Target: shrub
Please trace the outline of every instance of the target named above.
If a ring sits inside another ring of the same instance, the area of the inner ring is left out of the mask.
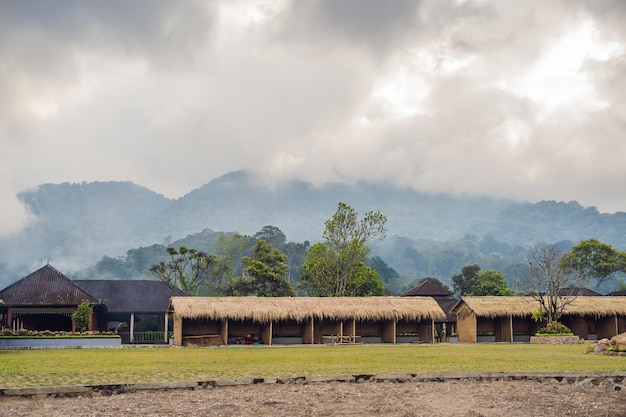
[[[77,331],[82,332],[87,331],[89,324],[90,316],[93,310],[90,304],[87,300],[85,300],[79,304],[75,312],[72,317],[72,321]]]
[[[537,331],[537,335],[566,335],[570,336],[574,334],[568,327],[563,324],[559,322],[549,322],[546,326],[542,328]]]

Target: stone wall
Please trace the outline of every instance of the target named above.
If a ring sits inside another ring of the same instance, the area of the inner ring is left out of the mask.
[[[578,336],[530,336],[530,343],[539,344],[579,344],[585,342]]]

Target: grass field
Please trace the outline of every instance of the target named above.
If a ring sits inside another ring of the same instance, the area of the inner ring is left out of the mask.
[[[186,348],[57,349],[33,350],[0,350],[0,388],[7,388],[66,385],[124,384],[144,382],[203,381],[215,379],[232,379],[242,377],[286,377],[320,375],[444,372],[585,371],[626,371],[626,358],[585,354],[586,345],[477,344],[438,344],[434,345],[381,345],[290,347],[230,347],[196,349]]]

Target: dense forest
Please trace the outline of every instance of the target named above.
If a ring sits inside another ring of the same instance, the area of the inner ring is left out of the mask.
[[[511,288],[515,288],[515,278],[524,272],[527,249],[538,243],[557,243],[568,248],[584,239],[595,238],[612,245],[619,250],[626,250],[626,213],[603,214],[593,207],[583,207],[575,202],[518,202],[493,198],[426,194],[378,183],[361,183],[353,185],[330,184],[319,187],[306,183],[294,181],[269,189],[257,183],[254,177],[243,170],[222,176],[178,199],[169,199],[138,185],[127,182],[46,184],[19,194],[20,198],[33,216],[33,222],[18,234],[0,237],[0,288],[31,272],[48,261],[71,277],[133,279],[152,277],[147,268],[167,257],[166,246],[183,246],[211,252],[223,232],[229,235],[236,233],[253,237],[267,226],[277,228],[284,236],[284,242],[272,243],[289,256],[289,281],[294,284],[298,282],[301,264],[310,245],[321,240],[324,222],[334,211],[338,201],[345,201],[360,212],[378,210],[388,218],[386,240],[373,242],[369,265],[378,271],[387,289],[394,294],[400,294],[425,276],[434,276],[446,283],[466,265],[477,264],[483,269],[493,269],[503,272]],[[617,279],[605,284],[604,292],[616,289]]]

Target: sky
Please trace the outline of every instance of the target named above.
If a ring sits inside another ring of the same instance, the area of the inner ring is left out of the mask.
[[[293,178],[320,185],[329,182],[383,181],[425,192],[502,197],[534,202],[542,200],[573,201],[610,213],[626,210],[626,2],[619,0],[464,0],[227,0],[221,1],[119,0],[0,1],[0,236],[17,232],[33,219],[18,201],[17,193],[44,183],[128,180],[175,199],[227,172],[246,168],[271,187]]]

